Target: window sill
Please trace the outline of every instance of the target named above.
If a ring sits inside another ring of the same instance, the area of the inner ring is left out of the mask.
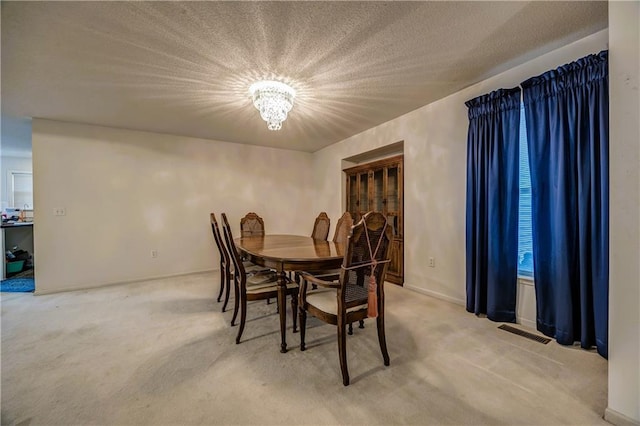
[[[518,278],[518,284],[526,285],[531,286],[535,286],[534,280],[533,277],[523,276],[524,275],[519,275]]]

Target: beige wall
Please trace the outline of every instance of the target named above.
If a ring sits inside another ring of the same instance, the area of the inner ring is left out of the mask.
[[[237,234],[240,217],[249,211],[255,211],[265,219],[267,231],[271,233],[310,233],[316,213],[307,209],[311,205],[310,182],[311,154],[299,152],[101,127],[33,119],[34,202],[36,210],[35,238],[37,294],[206,270],[217,269],[217,256],[209,224],[209,212],[226,212]],[[66,216],[53,216],[55,208],[65,208]],[[154,249],[159,252],[154,260],[149,253]]]
[[[616,424],[640,424],[640,214],[640,29],[640,2],[609,2],[610,128],[610,247],[609,342],[609,402],[605,418]]]
[[[607,31],[605,30],[528,62],[405,115],[330,146],[316,153],[314,157],[315,181],[319,183],[316,189],[316,209],[323,205],[333,218],[341,213],[343,195],[334,190],[342,185],[341,159],[399,141],[404,141],[405,171],[405,287],[464,305],[465,295],[465,221],[466,189],[466,141],[468,121],[465,101],[497,89],[515,87],[524,80],[589,54],[598,52],[607,48]],[[521,311],[535,314],[532,286],[520,286],[519,302],[528,305]],[[430,257],[436,258],[436,268],[427,268],[425,260]],[[526,319],[531,326],[535,317]]]

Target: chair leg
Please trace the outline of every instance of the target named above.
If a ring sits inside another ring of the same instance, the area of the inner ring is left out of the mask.
[[[233,326],[235,325],[235,321],[237,317],[239,306],[240,299],[239,295],[239,291],[237,281],[236,283],[234,278],[234,309],[231,324]]]
[[[390,365],[390,360],[389,355],[387,349],[385,333],[384,320],[384,311],[380,308],[379,314],[376,320],[377,324],[378,338],[383,358],[384,363],[385,367]]]
[[[226,278],[222,264],[220,267],[220,288],[217,300],[218,304],[221,300],[223,294],[225,281]],[[224,313],[224,309],[223,307],[223,311]]]
[[[307,314],[305,310],[303,308],[301,304],[299,307],[300,335],[300,350],[304,352],[306,348],[305,345],[306,320]]]
[[[349,323],[348,326],[348,335],[353,335],[353,328],[352,323]],[[364,329],[364,320],[359,320],[359,327],[360,329]]]
[[[338,342],[339,356],[343,382],[344,387],[349,385],[349,377],[347,364],[346,349],[346,339],[345,328],[346,324],[339,319],[337,329],[338,327]]]
[[[238,333],[236,339],[236,344],[239,344],[245,325],[246,320],[247,304],[246,298],[243,297],[243,299],[241,302],[241,316],[239,328]]]
[[[227,307],[230,295],[230,283],[231,279],[228,273],[225,278],[225,293],[224,302],[222,308],[222,312],[225,312]]]
[[[297,292],[293,294],[292,293],[291,302],[292,315],[293,329],[293,333],[297,333],[297,315],[296,315],[298,308],[298,294]]]

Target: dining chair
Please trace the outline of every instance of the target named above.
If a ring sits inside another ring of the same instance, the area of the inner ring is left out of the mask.
[[[315,220],[311,237],[315,239],[323,240],[327,240],[329,232],[330,226],[330,220],[326,212],[321,212]]]
[[[224,245],[218,224],[214,213],[212,212],[210,216],[211,227],[215,242],[219,252],[220,282],[220,290],[216,301],[220,303],[223,293],[225,297],[221,312],[225,312],[229,298],[232,266],[229,255]]]
[[[315,220],[311,236],[313,239],[326,241],[327,239],[330,227],[330,219],[326,213],[327,212],[321,212]],[[299,278],[296,273],[295,279],[299,282]],[[291,279],[291,271],[289,271],[289,276]]]
[[[335,243],[346,243],[348,237],[351,231],[351,229],[354,223],[353,219],[350,213],[348,211],[343,213],[343,214],[337,222],[336,227],[332,241]]]
[[[210,221],[215,242],[219,252],[220,262],[219,260],[220,270],[220,290],[216,301],[219,302],[224,294],[224,302],[222,308],[222,312],[225,312],[227,307],[230,295],[230,284],[233,279],[235,270],[224,240],[220,230],[220,228],[214,213],[210,213]],[[265,268],[248,261],[243,261],[243,264],[247,273],[254,273],[267,270]],[[236,312],[234,312],[234,317],[235,319]]]
[[[335,243],[345,244],[353,226],[353,220],[349,212],[345,212],[337,222],[332,241]],[[340,271],[339,269],[335,269],[331,270],[323,270],[305,271],[311,274],[318,276],[325,280],[330,280],[337,279]],[[298,281],[299,274],[295,276]]]
[[[385,367],[390,364],[386,343],[384,323],[384,279],[391,256],[391,250],[393,238],[393,231],[381,213],[369,212],[353,227],[349,237],[340,274],[337,281],[326,281],[305,272],[301,273],[303,279],[299,291],[300,343],[301,352],[305,350],[306,319],[308,313],[323,321],[337,326],[338,348],[343,385],[349,386],[349,379],[346,352],[346,323],[362,320],[368,317],[376,317],[378,339]],[[320,287],[316,290],[310,289],[309,282]]]
[[[240,220],[241,237],[265,235],[265,228],[263,219],[254,212],[249,212]]]
[[[260,271],[252,274],[247,272],[242,259],[235,245],[229,223],[225,214],[222,214],[224,236],[231,259],[235,269],[234,280],[235,298],[234,302],[235,304],[234,315],[232,319],[232,325],[235,325],[236,314],[239,309],[240,315],[240,320],[239,329],[236,338],[236,344],[239,344],[245,327],[248,301],[263,300],[270,298],[277,298],[278,290],[278,274],[272,270],[264,271]],[[297,322],[298,284],[289,280],[286,284],[286,295],[292,295],[291,305],[293,314],[293,331],[297,332]]]
[[[332,241],[335,243],[345,244],[353,226],[354,221],[350,213],[346,210],[337,222]],[[336,270],[329,270],[315,273],[313,274],[324,280],[337,280],[340,272],[339,268]],[[353,326],[350,321],[348,324],[348,334],[353,335]],[[359,328],[364,330],[364,321],[359,319]]]

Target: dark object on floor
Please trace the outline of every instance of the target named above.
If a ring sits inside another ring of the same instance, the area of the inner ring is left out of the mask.
[[[527,332],[511,326],[503,324],[497,328],[507,331],[527,338],[544,344],[550,343],[551,339]]]
[[[31,267],[27,269],[23,269],[23,271],[6,277],[7,279],[9,278],[13,279],[22,278],[34,278],[34,269]]]
[[[6,278],[17,278],[17,275],[25,271],[33,268],[32,258],[31,254],[27,251],[15,247],[12,251],[5,251]]]
[[[12,278],[10,279],[2,280],[0,284],[0,292],[33,292],[35,289],[35,282],[33,278]]]
[[[22,272],[25,262],[24,260],[16,260],[18,261],[14,261],[8,262],[6,264],[6,272],[7,276],[10,276],[17,273]]]

